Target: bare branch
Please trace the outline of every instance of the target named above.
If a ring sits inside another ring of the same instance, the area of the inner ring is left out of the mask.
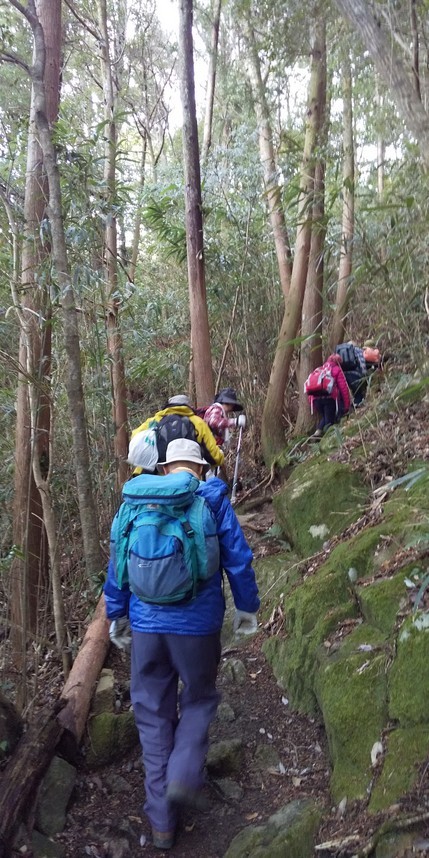
[[[86,21],[81,17],[75,8],[71,0],[65,0],[65,4],[76,19],[98,42],[101,37],[99,32],[95,29]]]
[[[4,51],[0,54],[0,62],[8,63],[11,64],[16,65],[23,69],[28,75],[31,75],[31,70],[30,66],[17,56],[8,52]]]

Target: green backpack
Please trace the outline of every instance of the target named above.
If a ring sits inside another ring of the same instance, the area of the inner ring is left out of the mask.
[[[112,535],[116,551],[116,571],[119,588],[128,583],[131,591],[142,601],[162,605],[173,605],[194,599],[200,588],[220,567],[220,553],[216,521],[210,508],[204,498],[195,493],[201,482],[187,471],[163,476],[142,475],[127,482],[123,488],[123,501],[113,525]]]

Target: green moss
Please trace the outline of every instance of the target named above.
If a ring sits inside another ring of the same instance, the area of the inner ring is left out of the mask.
[[[369,586],[356,588],[361,611],[366,622],[378,628],[387,635],[393,631],[397,615],[401,602],[406,596],[406,588],[404,582],[405,573],[402,571],[390,579],[375,579]]]
[[[418,776],[418,767],[427,757],[429,753],[429,727],[420,725],[408,728],[400,728],[390,733],[387,739],[387,751],[380,776],[373,789],[369,805],[369,810],[375,813],[393,804],[412,788]]]
[[[294,633],[283,639],[275,637],[268,639],[263,645],[263,651],[271,665],[274,673],[280,685],[286,689],[292,708],[298,709],[311,715],[319,714],[316,696],[314,692],[314,681],[317,668],[317,652],[321,644],[338,625],[340,621],[355,615],[356,607],[354,603],[349,601],[344,603],[338,607],[331,607],[327,613],[319,618],[310,633],[302,634]]]
[[[391,667],[389,675],[389,714],[391,718],[399,721],[401,726],[410,726],[429,722],[429,710],[428,706],[429,692],[429,613],[419,612],[414,618],[407,619],[403,625],[398,636],[396,657]]]
[[[289,552],[285,552],[280,554],[269,556],[258,560],[254,565],[257,580],[261,599],[263,602],[263,607],[269,611],[272,603],[276,603],[282,598],[288,594],[301,575],[297,558]]]
[[[352,655],[345,652],[344,656],[328,662],[318,672],[315,685],[318,700],[325,724],[333,769],[331,780],[331,790],[335,801],[339,801],[345,796],[349,799],[362,799],[366,797],[371,779],[371,752],[374,742],[379,741],[387,719],[387,695],[384,654],[366,652]]]
[[[330,648],[322,647],[319,652],[318,657],[318,661],[322,668],[326,667],[327,662],[332,663],[338,660],[343,659],[347,656],[356,654],[360,652],[380,650],[388,653],[389,645],[384,634],[378,629],[371,626],[366,623],[361,623],[353,628],[351,631],[342,638],[338,646],[335,645]],[[373,650],[365,650],[370,646]],[[363,646],[365,649],[360,650]]]
[[[270,817],[266,825],[250,826],[242,830],[232,841],[223,858],[231,858],[280,858],[313,858],[314,850],[314,838],[321,819],[321,812],[310,798],[294,801],[278,811]]]
[[[118,758],[138,744],[139,738],[132,711],[118,714],[110,713],[103,713],[90,718],[88,723],[89,743],[87,754],[87,764],[94,767],[105,765],[113,760]]]
[[[348,466],[338,462],[327,461],[321,457],[297,466],[284,487],[274,498],[274,506],[278,522],[289,541],[300,556],[308,556],[319,550],[325,540],[335,534],[342,532],[349,524],[357,519],[367,498],[367,492],[358,473],[351,470]]]

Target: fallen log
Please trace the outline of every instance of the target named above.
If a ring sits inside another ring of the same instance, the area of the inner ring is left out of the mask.
[[[23,816],[24,812],[29,810],[40,781],[49,764],[55,749],[62,735],[64,728],[60,725],[57,717],[60,710],[65,705],[65,701],[56,701],[52,708],[39,713],[37,723],[32,724],[20,741],[14,755],[3,773],[0,784],[0,858],[7,858],[10,854],[10,846],[17,827]]]
[[[109,634],[109,624],[105,614],[104,593],[98,603],[91,622],[88,628],[61,695],[61,698],[66,700],[66,705],[59,715],[60,724],[72,733],[79,743],[83,735],[95,686],[107,655],[110,643]]]
[[[19,824],[30,810],[40,782],[62,738],[70,733],[78,744],[83,735],[96,682],[105,660],[109,647],[109,625],[105,615],[104,594],[100,599],[60,698],[51,708],[39,713],[18,744],[0,779],[0,858],[8,858],[12,841]]]

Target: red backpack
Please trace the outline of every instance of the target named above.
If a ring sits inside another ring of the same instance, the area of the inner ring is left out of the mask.
[[[338,397],[338,388],[329,363],[325,363],[312,371],[307,378],[304,384],[304,392],[309,396],[315,397],[330,396],[336,400]]]

